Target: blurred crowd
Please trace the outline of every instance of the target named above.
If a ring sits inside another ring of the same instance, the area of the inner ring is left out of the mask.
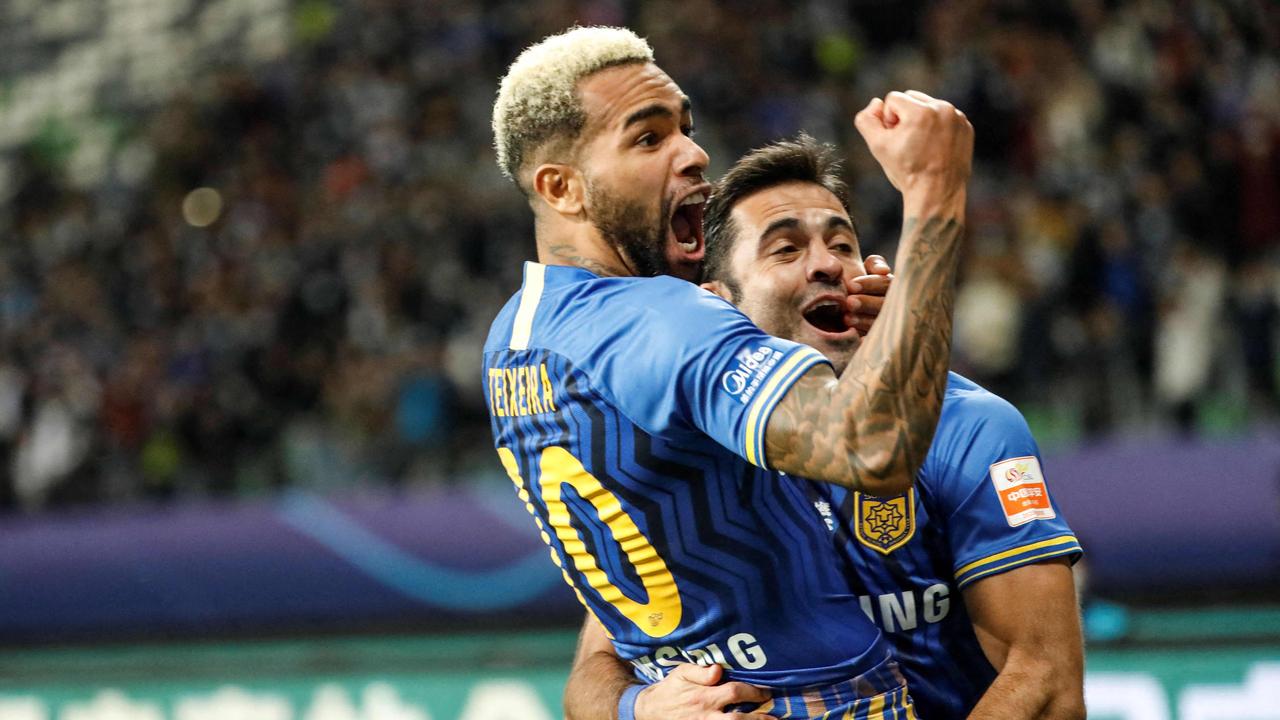
[[[989,0],[717,3],[706,0],[461,1],[300,0],[294,8],[287,56],[259,66],[224,64],[159,105],[136,108],[112,150],[104,180],[86,188],[67,181],[56,150],[35,142],[12,153],[16,181],[0,221],[0,507],[30,510],[78,502],[266,492],[282,487],[337,489],[367,483],[449,483],[496,471],[480,391],[480,349],[491,318],[519,282],[520,261],[533,256],[530,212],[494,166],[488,119],[497,79],[523,46],[574,24],[626,24],[651,39],[660,63],[693,99],[699,140],[712,155],[714,175],[749,147],[803,130],[847,148],[863,251],[892,253],[899,217],[898,201],[853,130],[849,118],[874,95],[909,86],[949,99],[967,112],[978,134],[969,236],[957,305],[955,367],[1020,405],[1043,436],[1066,438],[1170,428],[1183,432],[1269,421],[1276,414],[1280,273],[1280,7],[1264,0],[1009,3]]]

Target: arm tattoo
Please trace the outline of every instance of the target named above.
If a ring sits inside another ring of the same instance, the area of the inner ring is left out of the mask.
[[[931,444],[947,382],[959,239],[963,233],[963,222],[952,217],[905,218],[896,277],[879,318],[837,383],[827,372],[812,370],[795,383],[771,416],[766,433],[766,456],[771,466],[792,474],[834,482],[872,493],[895,493],[908,486]]]
[[[631,274],[624,269],[605,264],[597,260],[580,255],[573,246],[565,244],[549,246],[549,253],[571,265],[584,268],[601,277],[618,277],[627,276]]]

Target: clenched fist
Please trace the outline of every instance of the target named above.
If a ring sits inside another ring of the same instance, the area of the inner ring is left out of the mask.
[[[971,172],[973,148],[973,129],[964,114],[948,102],[933,98],[919,91],[910,90],[905,92],[891,92],[884,99],[874,98],[855,118],[855,125],[892,184],[904,195],[904,205],[951,209],[958,205],[962,213],[967,183]]]

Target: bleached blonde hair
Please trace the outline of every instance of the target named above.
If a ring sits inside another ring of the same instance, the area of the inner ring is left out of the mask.
[[[624,64],[653,62],[653,50],[647,42],[628,29],[613,27],[576,27],[562,33],[550,36],[524,50],[511,65],[501,82],[494,106],[492,122],[498,164],[506,176],[520,185],[518,174],[522,166],[551,141],[574,141],[587,122],[577,85],[582,79],[606,68]]]

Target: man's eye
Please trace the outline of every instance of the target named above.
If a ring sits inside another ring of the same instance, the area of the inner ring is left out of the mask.
[[[793,245],[788,244],[784,245],[781,245],[776,248],[773,253],[775,255],[780,255],[792,253],[797,251],[797,248]]]
[[[853,248],[851,244],[845,243],[838,243],[832,246],[832,251],[844,253],[853,253]]]
[[[657,135],[651,132],[646,132],[637,139],[636,144],[641,146],[650,147],[656,145],[658,141]]]

